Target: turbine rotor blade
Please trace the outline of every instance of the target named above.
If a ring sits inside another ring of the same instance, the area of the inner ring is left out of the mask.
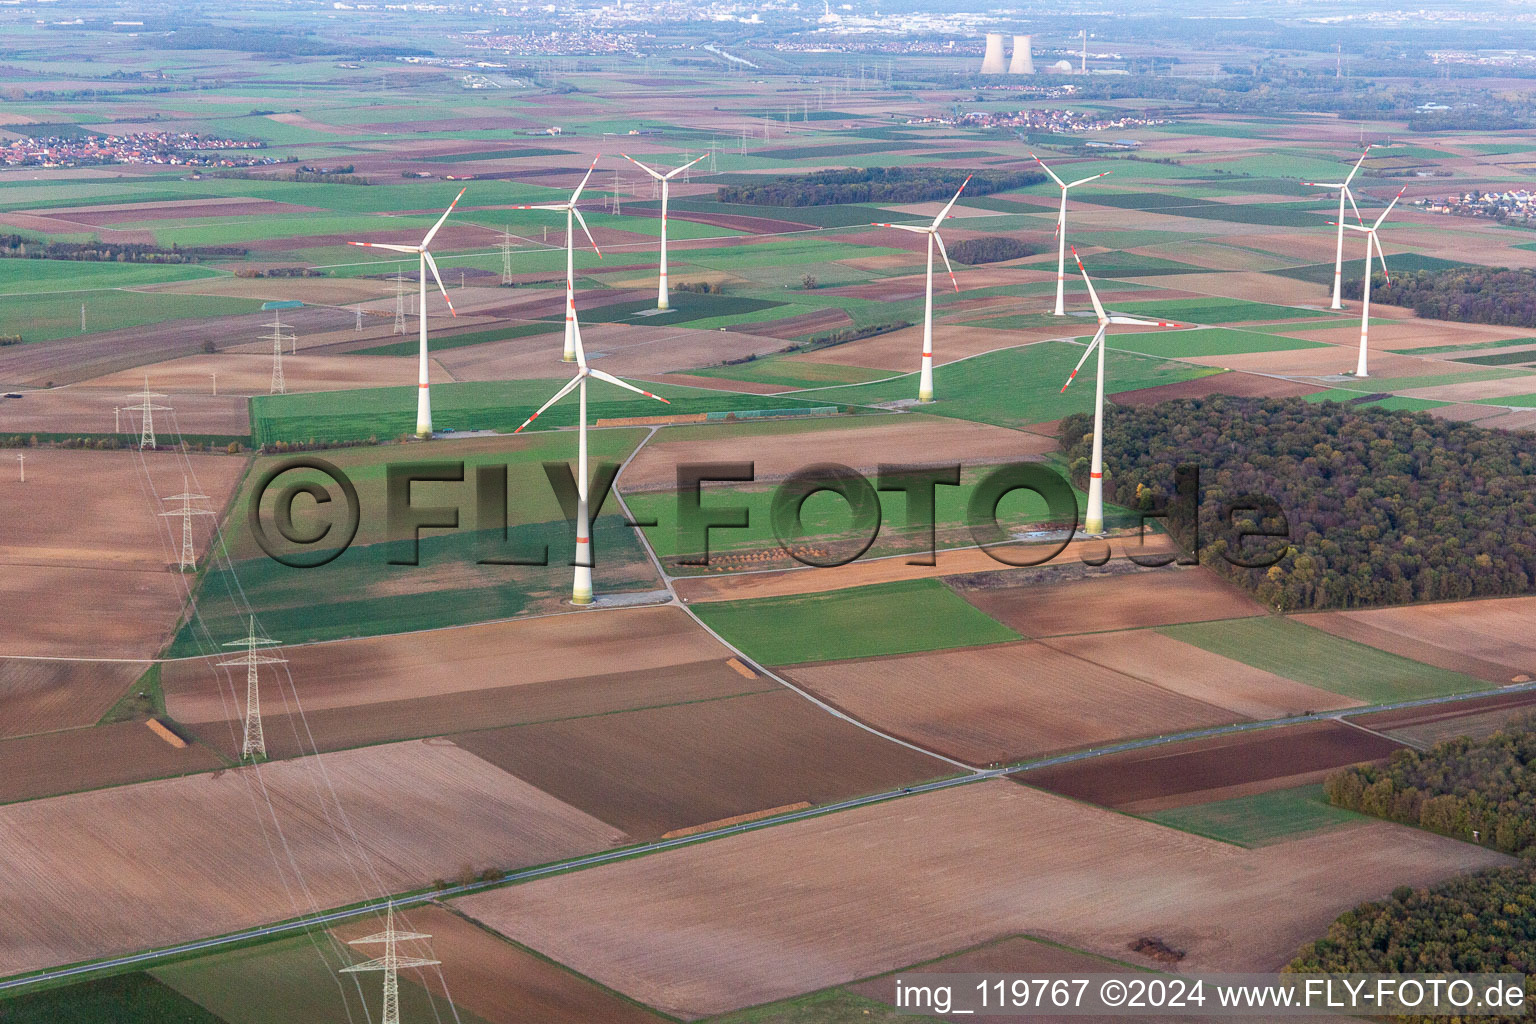
[[[935,231],[932,232],[932,236],[937,244],[952,282],[955,292],[959,292],[958,284],[947,256],[947,252],[939,232]]]
[[[1120,315],[1111,315],[1106,319],[1110,324],[1123,325],[1156,326],[1160,327],[1181,328],[1192,326],[1183,323],[1158,320],[1150,320]]]
[[[1072,252],[1087,286],[1098,320],[1101,325],[1107,322],[1107,316],[1084,266],[1074,246]]]
[[[708,154],[706,153],[695,159],[667,173],[663,178],[670,179],[703,160]]]
[[[1363,163],[1369,152],[1371,145],[1367,145],[1364,152],[1346,178],[1344,184],[1346,187],[1358,171]]]
[[[589,230],[581,211],[573,206],[571,210],[577,220],[597,253],[600,259],[602,258],[601,252]]]
[[[1113,171],[1106,171],[1104,172],[1071,182],[1065,185],[1064,188],[1069,189],[1092,181],[1108,175]]]
[[[433,277],[449,308],[451,315],[456,318],[456,312],[440,277],[437,266],[430,252],[424,250],[420,253],[426,264],[431,270]]]
[[[1032,151],[1030,155],[1046,172],[1059,187],[1066,188],[1065,183],[1037,156]]]
[[[601,370],[594,369],[587,371],[592,377],[620,387],[649,398],[668,404],[671,402],[660,396],[637,387]]]
[[[1390,283],[1390,275],[1385,260],[1385,256],[1380,243],[1379,237],[1375,231],[1371,231],[1369,235],[1368,247],[1373,245],[1379,258],[1384,276],[1387,282]]]
[[[1406,190],[1406,185],[1404,185],[1393,199],[1382,212],[1372,226],[1373,231],[1381,225]]]
[[[518,205],[512,207],[512,209],[525,210],[564,211],[570,205],[567,203],[559,204]]]
[[[624,158],[643,170],[652,177],[658,180],[663,180],[665,176],[648,166],[635,159],[627,154],[621,154]]]
[[[959,198],[964,189],[974,175],[968,175],[954,196],[933,221],[931,227],[935,229],[939,227]]]
[[[1064,384],[1060,393],[1064,393],[1068,387],[1097,345],[1103,341],[1105,334],[1105,327],[1101,324],[1089,345],[1085,349],[1084,353]]]
[[[588,171],[572,195],[569,204],[573,206],[575,205],[595,168],[596,164],[601,157],[595,157]]]
[[[586,373],[580,373],[575,377],[518,427],[513,433],[517,433],[524,429],[541,415],[549,408],[576,388],[584,377]]]
[[[420,248],[416,246],[407,246],[383,243],[361,242],[350,242],[346,244],[362,247],[378,248],[396,252],[409,253],[416,253],[420,252]]]
[[[1359,223],[1363,226],[1363,218],[1358,207],[1355,202],[1352,192],[1346,185],[1343,189],[1343,195],[1347,198],[1352,209]]]
[[[429,245],[433,238],[451,213],[459,200],[467,190],[465,186],[458,194],[447,209],[424,238],[420,246],[423,250]]]
[[[932,229],[926,226],[897,224],[891,223],[875,223],[871,226],[876,226],[924,234],[929,233]]]

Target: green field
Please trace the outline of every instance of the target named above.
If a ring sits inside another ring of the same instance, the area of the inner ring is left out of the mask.
[[[1373,704],[1485,689],[1487,684],[1462,674],[1440,669],[1331,635],[1287,618],[1267,617],[1161,627],[1158,631],[1171,637],[1262,670]]]
[[[1163,825],[1246,847],[1262,846],[1371,819],[1361,814],[1331,805],[1324,796],[1321,783],[1150,813],[1143,816]]]
[[[223,275],[210,268],[189,264],[150,264],[12,258],[0,260],[0,295],[25,294],[38,294],[120,288],[178,281]]]
[[[1377,393],[1369,390],[1363,385],[1361,390],[1353,390],[1336,388],[1303,396],[1305,401],[1312,403],[1331,401],[1361,406],[1404,411],[1424,411],[1445,406],[1452,403],[1434,400],[1392,395],[1364,400]]]
[[[143,973],[134,973],[79,982],[69,986],[0,999],[0,1018],[8,1024],[228,1024],[223,1019],[210,1013],[172,988]]]
[[[1151,317],[1203,324],[1220,324],[1248,321],[1270,321],[1286,319],[1317,318],[1317,311],[1308,309],[1235,299],[1211,298],[1164,301],[1139,301],[1115,304],[1110,311],[1134,316]]]
[[[1111,348],[1167,358],[1181,358],[1292,350],[1329,347],[1323,343],[1270,334],[1223,328],[1203,328],[1194,330],[1178,330],[1110,336]]]
[[[1226,203],[1189,196],[1150,192],[1113,193],[1095,192],[1086,194],[1082,201],[1090,204],[1131,211],[1145,211],[1183,217],[1259,225],[1290,227],[1314,227],[1324,222],[1321,212],[1307,204],[1250,204]]]
[[[1065,394],[1060,390],[1083,352],[1081,345],[1062,342],[1050,342],[992,353],[937,367],[934,371],[936,403],[923,408],[924,412],[1015,428],[1061,418],[1072,413],[1091,411],[1094,391],[1089,368]],[[1112,351],[1106,355],[1108,391],[1125,391],[1197,378],[1220,370],[1169,363],[1156,358]],[[874,404],[918,397],[916,373],[889,381],[806,392],[799,397],[845,403]]]
[[[81,305],[85,303],[87,330],[92,333],[183,319],[210,318],[259,311],[261,300],[228,297],[128,291],[109,289],[86,294],[62,292],[46,295],[15,294],[0,296],[0,334],[20,334],[25,342],[36,342],[80,335]],[[209,338],[225,338],[218,328],[210,328]]]
[[[858,384],[891,376],[890,371],[855,366],[792,360],[782,356],[770,356],[732,365],[713,366],[689,371],[690,375],[807,388],[835,384]]]
[[[827,660],[870,657],[1020,640],[1019,635],[976,609],[937,579],[924,579],[853,588],[825,593],[766,598],[744,601],[699,603],[690,607],[705,623],[753,659],[766,665],[784,665]]]
[[[1465,262],[1415,253],[1395,253],[1389,257],[1389,267],[1395,271],[1441,270],[1470,266]],[[1334,269],[1334,263],[1319,263],[1274,270],[1275,275],[1331,286]],[[1351,274],[1351,266],[1359,267],[1353,254],[1346,254],[1344,276],[1358,278],[1358,269]]]
[[[585,324],[608,323],[632,323],[661,326],[672,326],[715,317],[736,317],[778,307],[781,303],[762,299],[681,291],[672,291],[669,297],[669,312],[658,312],[655,298],[650,297],[581,310],[579,320]],[[564,323],[564,310],[541,319]]]
[[[563,322],[557,323],[540,322],[503,328],[444,336],[434,335],[429,339],[429,350],[434,352],[480,344],[563,332]],[[413,356],[419,352],[419,339],[414,337],[410,340],[391,343],[355,350],[350,354],[363,355]]]
[[[1519,337],[1490,342],[1485,341],[1469,342],[1414,348],[1388,349],[1387,351],[1399,354],[1424,355],[1454,353],[1454,352],[1536,345],[1536,337]],[[1377,322],[1373,319],[1372,324]]]
[[[412,386],[254,397],[251,401],[252,439],[257,444],[279,441],[391,439],[415,431],[416,387]],[[433,418],[437,429],[513,431],[569,380],[557,379],[442,383],[432,386]],[[843,398],[813,392],[809,397],[752,395],[652,383],[646,388],[671,400],[669,406],[598,381],[589,386],[589,425],[603,418],[774,409],[842,404]],[[577,400],[574,395],[551,407],[528,431],[533,432],[577,424]]]

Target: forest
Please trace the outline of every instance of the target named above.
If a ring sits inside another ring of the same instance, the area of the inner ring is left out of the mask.
[[[1450,269],[1398,272],[1388,283],[1379,274],[1372,277],[1372,297],[1375,301],[1412,308],[1421,317],[1453,321],[1536,327],[1536,270],[1473,267],[1459,267]],[[1354,299],[1362,298],[1362,281],[1357,279],[1345,282],[1345,296]]]
[[[1016,239],[998,236],[959,240],[949,246],[949,256],[956,262],[968,265],[974,265],[1005,261],[1038,254],[1048,250],[1044,247],[1030,244]]]
[[[1333,804],[1486,846],[1514,855],[1536,852],[1536,730],[1536,715],[1527,714],[1511,721],[1504,729],[1485,739],[1458,738],[1440,743],[1425,753],[1410,749],[1396,752],[1385,765],[1361,765],[1343,768],[1326,779],[1324,790]]]
[[[1461,876],[1428,888],[1398,887],[1387,899],[1363,904],[1337,917],[1323,937],[1303,947],[1286,969],[1290,972],[1373,973],[1504,972],[1530,974],[1536,971],[1536,880],[1527,864]],[[1421,1016],[1394,1018],[1419,1024],[1447,1024],[1469,1020],[1491,1023],[1530,1019],[1526,1015],[1469,1017]],[[1536,986],[1527,981],[1526,1002],[1536,995]]]
[[[1380,605],[1528,593],[1536,580],[1536,499],[1528,482],[1536,471],[1536,438],[1431,418],[1429,414],[1292,399],[1215,397],[1138,407],[1107,407],[1105,431],[1106,500],[1144,512],[1166,507],[1173,494],[1176,466],[1196,465],[1201,476],[1197,539],[1175,520],[1168,524],[1175,541],[1274,609],[1283,611]],[[1267,568],[1248,569],[1232,563],[1278,542],[1253,538],[1239,544],[1223,505],[1258,495],[1281,512],[1289,546],[1282,559]],[[1087,414],[1065,418],[1059,432],[1075,485],[1086,490],[1093,423]]]
[[[184,248],[174,245],[169,249],[146,243],[124,243],[44,241],[18,234],[0,234],[0,258],[23,258],[105,262],[160,263],[187,263],[209,258],[244,257],[249,250],[239,247],[198,247]]]
[[[951,198],[968,176],[962,171],[926,166],[827,170],[800,175],[779,175],[767,180],[747,184],[719,186],[717,201],[737,204],[797,207],[863,203],[919,202]],[[1032,172],[979,171],[971,175],[965,194],[970,197],[1027,187],[1047,180],[1043,174]]]

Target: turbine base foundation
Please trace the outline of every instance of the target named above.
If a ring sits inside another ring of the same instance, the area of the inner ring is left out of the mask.
[[[931,404],[934,400],[932,391],[919,391],[918,403],[922,404]]]
[[[1101,536],[1105,534],[1104,525],[1102,519],[1090,519],[1085,519],[1083,532],[1089,535],[1096,536]]]

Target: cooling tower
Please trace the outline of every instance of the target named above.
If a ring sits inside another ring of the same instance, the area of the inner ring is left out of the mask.
[[[1014,35],[1013,50],[1008,70],[1008,74],[1021,75],[1031,75],[1035,73],[1032,57],[1032,35]]]
[[[985,51],[980,74],[1005,74],[1005,67],[1003,35],[999,33],[987,33]]]

